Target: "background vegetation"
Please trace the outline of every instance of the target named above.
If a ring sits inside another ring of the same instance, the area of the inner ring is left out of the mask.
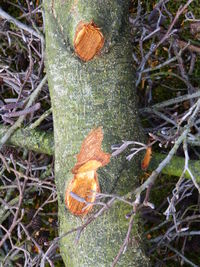
[[[143,237],[147,244],[146,251],[155,266],[200,266],[199,254],[200,250],[199,227],[200,213],[199,198],[199,175],[200,118],[199,114],[200,102],[199,80],[200,74],[200,62],[199,58],[200,48],[200,7],[198,1],[174,1],[170,0],[154,1],[138,1],[131,2],[130,9],[130,21],[133,50],[133,72],[137,73],[135,84],[138,90],[140,115],[147,136],[149,140],[149,144],[136,144],[137,140],[125,140],[122,146],[113,144],[113,152],[120,154],[125,147],[129,160],[138,153],[146,150],[147,146],[152,148],[152,161],[148,169],[143,172],[137,194],[141,196],[142,203],[138,208],[146,231]],[[44,59],[45,49],[42,1],[16,1],[2,1],[0,12],[0,33],[1,37],[0,50],[0,111],[1,119],[0,134],[1,158],[0,175],[0,262],[2,266],[40,266],[42,260],[49,266],[63,266],[62,260],[59,253],[58,243],[57,200],[53,169],[53,147],[51,106],[45,72]],[[31,133],[33,144],[29,141],[25,142]],[[173,168],[164,168],[169,162]],[[143,194],[147,185],[149,189]],[[16,146],[8,146],[9,142]],[[20,132],[15,130],[21,128]]]

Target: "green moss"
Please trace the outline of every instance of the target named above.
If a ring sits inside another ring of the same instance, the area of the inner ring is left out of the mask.
[[[165,89],[162,85],[159,85],[155,86],[153,94],[153,103],[158,103],[164,101],[165,101],[174,97],[176,97],[176,93],[175,91],[173,92],[174,91],[169,92],[169,91],[166,87]]]
[[[19,146],[25,148],[36,151],[37,152],[52,155],[54,150],[54,146],[53,135],[50,133],[42,132],[37,130],[33,130],[23,129],[23,128],[17,130],[14,135],[12,135],[7,144],[11,144],[15,146]],[[8,129],[8,127],[1,125],[0,126],[0,136],[4,136],[4,135]]]
[[[175,176],[173,176],[161,174],[158,178],[156,183],[155,185],[152,189],[151,193],[151,197],[150,201],[154,203],[155,205],[155,207],[159,207],[163,202],[169,195],[177,181],[177,177]]]
[[[169,164],[162,170],[162,173],[169,174],[167,175],[173,176],[180,177],[184,168],[184,162],[185,164],[184,158],[173,156],[173,160],[171,160]],[[200,182],[200,174],[199,161],[197,160],[190,160],[189,163],[189,167],[192,171],[193,175],[196,177],[196,181],[199,182]],[[153,155],[153,159],[150,163],[149,168],[149,170],[154,170],[159,164],[166,156],[167,155],[162,154],[158,154],[154,153]],[[185,174],[185,178],[191,178],[187,171]]]

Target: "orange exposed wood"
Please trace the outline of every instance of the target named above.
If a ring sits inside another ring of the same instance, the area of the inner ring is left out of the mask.
[[[103,137],[103,133],[100,127],[92,130],[84,140],[81,147],[80,152],[77,156],[77,162],[72,170],[72,172],[74,175],[67,188],[65,196],[65,204],[72,214],[79,216],[83,216],[87,214],[92,208],[92,204],[96,198],[96,193],[100,192],[97,174],[96,172],[98,168],[104,166],[109,163],[110,159],[110,154],[104,153],[101,148]]]
[[[71,213],[77,216],[83,216],[87,214],[92,208],[92,204],[87,204],[82,201],[78,201],[79,197],[88,202],[94,202],[96,198],[96,193],[100,192],[100,190],[97,175],[94,171],[90,173],[88,172],[75,175],[74,177],[69,184],[66,193],[65,202],[67,206]],[[69,192],[72,192],[76,195],[70,194],[71,193]]]
[[[151,159],[152,151],[152,147],[151,146],[147,148],[146,151],[144,158],[141,165],[142,170],[146,170],[148,167]]]
[[[97,25],[94,24],[94,22],[87,23],[83,23],[82,20],[78,25],[76,29],[76,31],[74,39],[74,45],[75,51],[78,57],[82,59],[84,61],[88,61],[90,60],[100,51],[104,44],[104,39],[103,35]]]

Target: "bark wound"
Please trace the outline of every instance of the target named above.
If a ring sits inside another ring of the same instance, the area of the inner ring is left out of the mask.
[[[78,57],[82,59],[84,61],[88,61],[90,60],[100,51],[104,44],[104,39],[103,35],[97,25],[94,24],[94,22],[87,23],[83,23],[82,20],[78,25],[76,29],[76,31],[74,39],[74,45],[75,51]]]
[[[92,208],[92,204],[96,198],[96,193],[100,192],[98,177],[96,172],[98,168],[102,167],[108,164],[110,160],[110,154],[103,152],[101,148],[102,143],[103,139],[103,133],[101,127],[92,130],[85,139],[82,144],[80,152],[77,156],[77,162],[73,169],[72,168],[72,173],[75,174],[73,179],[70,182],[67,188],[65,196],[65,202],[66,206],[72,214],[79,216],[83,216],[87,214]]]

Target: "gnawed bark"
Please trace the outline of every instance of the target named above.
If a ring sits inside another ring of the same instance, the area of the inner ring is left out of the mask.
[[[75,156],[80,149],[81,144],[86,135],[95,127],[102,126],[104,134],[103,150],[111,153],[111,145],[126,140],[143,140],[142,130],[139,124],[136,99],[136,91],[133,84],[134,76],[131,55],[131,45],[129,37],[130,32],[127,18],[129,1],[104,1],[94,0],[81,1],[45,0],[46,55],[46,64],[53,111],[55,147],[55,172],[59,203],[60,235],[75,227],[81,225],[81,219],[70,214],[64,204],[64,198],[66,187],[73,176],[71,170],[75,163]],[[71,267],[86,266],[110,266],[118,252],[126,235],[129,221],[124,216],[132,210],[121,202],[113,206],[105,213],[87,226],[83,232],[77,245],[74,244],[76,233],[61,239],[61,252],[66,265]],[[98,172],[99,179],[102,193],[110,192],[120,194],[125,194],[137,185],[140,162],[138,158],[130,163],[122,156],[111,160],[110,164]],[[92,60],[85,63],[74,54],[73,41],[76,27],[80,21],[89,22],[93,21],[100,28],[105,38],[105,44],[99,55]],[[134,238],[129,246],[118,262],[118,266],[148,266],[149,262],[144,253],[140,241],[140,230],[136,221],[132,231]]]
[[[42,131],[37,130],[19,129],[13,134],[6,145],[10,146],[14,146],[24,148],[35,151],[35,152],[42,153],[50,155],[54,155],[54,145],[53,134],[49,132],[49,133]],[[170,164],[165,167],[162,171],[163,175],[164,174],[180,177],[184,168],[185,160],[183,157],[174,156]],[[153,152],[153,156],[152,156],[148,170],[153,171],[161,162],[167,156],[164,154]],[[196,178],[197,182],[200,182],[200,165],[198,160],[189,160],[189,167],[193,173]],[[0,138],[4,136],[9,127],[0,125]],[[191,178],[188,172],[185,173],[185,178]]]

